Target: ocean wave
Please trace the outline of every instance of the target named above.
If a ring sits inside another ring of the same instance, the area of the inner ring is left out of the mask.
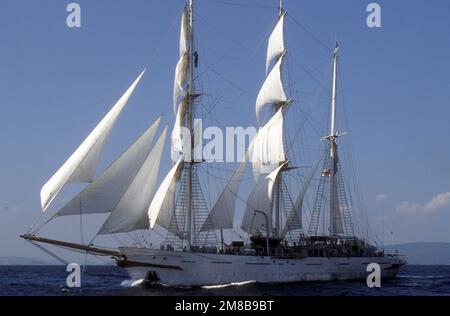
[[[399,279],[443,279],[448,277],[449,276],[441,275],[435,275],[437,276],[430,275],[425,275],[421,276],[417,275],[400,275],[396,277]]]

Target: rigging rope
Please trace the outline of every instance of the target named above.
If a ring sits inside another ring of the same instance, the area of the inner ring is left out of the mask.
[[[366,205],[361,193],[361,187],[359,175],[356,162],[353,157],[352,150],[351,140],[347,139],[346,144],[345,142],[346,148],[347,159],[349,160],[353,186],[354,192],[356,196],[359,208],[360,208],[364,223],[366,226],[367,241],[370,242],[370,235],[373,235],[375,239],[379,239],[376,233],[372,229],[370,225]],[[349,127],[349,122],[346,107],[345,96],[344,91],[343,84],[341,83],[340,88],[342,96],[343,111],[345,124]],[[338,69],[338,75],[342,83],[343,82],[340,67]],[[349,190],[351,200],[353,200],[351,190]]]
[[[222,0],[210,0],[208,1],[231,6],[247,7],[251,8],[270,9],[278,9],[278,7],[274,6],[259,5],[249,4],[245,4],[228,1]]]
[[[247,91],[243,89],[235,84],[230,80],[226,78],[215,70],[211,68],[209,68],[210,71],[223,80],[231,86],[237,90],[241,92],[250,96],[252,95]]]
[[[295,19],[292,15],[288,14],[287,13],[287,17],[288,17],[302,30],[307,34],[321,46],[324,50],[328,52],[333,50],[326,44],[316,36],[303,25]]]
[[[41,245],[31,240],[27,240],[28,242],[42,251],[58,261],[65,265],[68,265],[69,263],[63,259],[47,249]]]
[[[234,39],[223,32],[218,28],[214,26],[210,23],[202,16],[197,12],[196,14],[205,24],[218,33],[225,39],[227,39],[231,43],[236,46],[246,51],[249,51],[249,49],[243,45],[235,41]]]

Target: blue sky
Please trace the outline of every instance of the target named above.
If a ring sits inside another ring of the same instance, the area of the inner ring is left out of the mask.
[[[284,0],[289,14],[285,27],[289,56],[290,91],[297,101],[292,109],[291,130],[295,131],[295,119],[306,113],[312,117],[311,129],[305,128],[304,149],[321,150],[320,135],[326,126],[331,50],[336,39],[341,43],[340,130],[348,130],[354,156],[357,161],[362,191],[373,228],[379,235],[395,229],[396,242],[429,241],[450,241],[450,168],[450,147],[448,143],[450,108],[450,4],[447,0],[381,1],[382,26],[379,30],[366,27],[366,6],[371,1]],[[160,114],[169,125],[174,122],[171,101],[174,68],[177,61],[179,22],[183,1],[115,0],[78,1],[82,10],[82,28],[70,29],[65,25],[67,0],[21,1],[3,0],[0,12],[0,248],[2,255],[33,255],[38,253],[17,238],[39,215],[39,189],[73,151],[144,68],[148,71],[113,132],[102,159],[100,170],[106,166]],[[249,126],[255,124],[254,103],[264,77],[266,39],[276,20],[277,0],[197,0],[196,41],[201,60],[200,87],[207,94],[203,102],[206,107],[222,99],[203,123],[222,126]],[[64,190],[60,203],[69,197],[77,188]],[[165,170],[169,169],[168,158],[163,164]]]

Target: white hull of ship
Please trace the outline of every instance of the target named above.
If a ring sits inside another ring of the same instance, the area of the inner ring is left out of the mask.
[[[120,248],[121,252],[127,259],[118,263],[120,267],[125,268],[132,279],[137,280],[146,279],[150,273],[157,278],[159,283],[171,286],[194,286],[217,285],[246,282],[273,283],[308,282],[347,280],[366,280],[370,272],[367,272],[367,266],[372,263],[377,263],[381,266],[382,280],[395,278],[399,269],[404,263],[396,256],[336,258],[316,257],[310,257],[302,259],[276,259],[267,257],[213,254],[157,250],[137,248]]]

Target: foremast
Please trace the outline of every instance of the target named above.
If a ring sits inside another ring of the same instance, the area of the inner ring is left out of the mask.
[[[188,115],[187,119],[190,138],[190,144],[189,148],[190,152],[189,157],[189,161],[187,162],[188,182],[187,188],[188,192],[187,219],[186,227],[187,239],[187,248],[190,249],[193,244],[194,231],[193,224],[193,174],[194,152],[194,135],[195,135],[193,123],[194,117],[194,100],[195,96],[194,93],[195,89],[194,84],[194,11],[194,0],[189,0],[189,9],[188,13],[189,19],[188,34],[188,44],[189,48],[188,52],[189,56],[188,79],[188,90],[186,98],[187,103]]]
[[[198,55],[195,49],[194,32],[194,0],[189,0],[183,11],[180,36],[180,58],[175,71],[173,104],[176,120],[171,139],[171,152],[174,165],[161,185],[149,209],[150,229],[152,229],[157,225],[167,230],[166,244],[171,247],[189,250],[201,246],[211,246],[216,244],[216,237],[208,232],[202,233],[201,226],[208,215],[208,207],[205,201],[196,170],[198,164],[202,163],[201,157],[196,157],[196,148],[200,145],[200,141],[195,120],[195,109],[196,101],[201,95],[195,91],[195,79],[194,72],[198,65]]]

